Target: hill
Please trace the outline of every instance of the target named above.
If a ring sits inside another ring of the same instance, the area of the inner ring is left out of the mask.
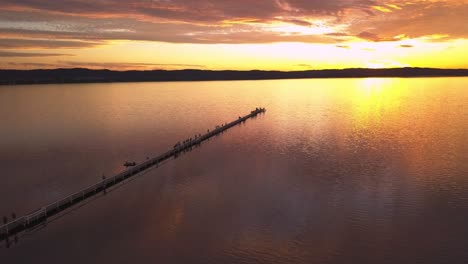
[[[380,69],[368,69],[358,68],[354,69],[332,70],[287,71],[262,71],[258,70],[248,71],[219,71],[197,70],[179,70],[169,71],[163,70],[141,71],[125,71],[95,70],[79,68],[72,69],[14,70],[0,70],[0,84],[38,84],[61,83],[83,83],[106,82],[139,82],[162,81],[200,81],[223,80],[256,80],[279,79],[323,78],[350,78],[373,77],[430,77],[453,76],[468,76],[468,69],[446,69],[424,68],[402,68]]]

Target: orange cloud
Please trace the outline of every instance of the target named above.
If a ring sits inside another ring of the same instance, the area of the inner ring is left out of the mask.
[[[120,41],[144,41],[156,43],[191,44],[251,44],[292,43],[325,44],[344,53],[355,43],[372,43],[358,50],[375,50],[374,45],[389,43],[401,52],[412,52],[417,49],[401,49],[415,46],[420,49],[419,43],[436,43],[451,42],[468,38],[468,24],[465,19],[468,12],[468,0],[462,0],[318,0],[197,0],[158,0],[152,1],[142,0],[126,1],[110,0],[98,1],[76,0],[48,1],[30,0],[1,0],[0,5],[0,54],[14,58],[26,58],[42,54],[77,54],[74,50],[81,50],[92,53],[100,48],[104,49]],[[309,64],[294,61],[291,65]],[[54,55],[41,55],[44,60]],[[139,67],[137,64],[128,67]]]
[[[444,34],[454,38],[465,38],[468,33],[466,18],[468,11],[468,4],[464,1],[447,0],[443,1],[358,0],[354,1],[336,0],[313,0],[309,1],[297,0],[261,0],[253,2],[245,0],[232,1],[212,0],[188,1],[181,0],[165,1],[121,1],[113,0],[89,2],[84,0],[45,1],[27,0],[5,0],[0,3],[0,30],[1,34],[16,34],[28,38],[70,39],[81,40],[144,40],[183,43],[217,43],[217,39],[222,43],[261,43],[289,41],[326,43],[348,41],[348,36],[356,36],[373,41],[391,41],[395,36],[404,34],[411,37],[417,37],[436,34]],[[329,28],[340,28],[340,32],[325,32],[321,38],[313,37],[305,38],[300,34],[295,38],[290,36],[284,37],[278,32],[263,32],[264,26],[280,22],[303,27],[300,33],[318,26],[313,22],[326,19]],[[257,38],[249,34],[260,34]]]

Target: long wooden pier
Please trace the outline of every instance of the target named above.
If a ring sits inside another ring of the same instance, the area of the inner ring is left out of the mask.
[[[162,162],[175,157],[184,152],[198,145],[212,137],[217,135],[235,126],[266,111],[266,108],[257,108],[250,113],[231,122],[221,125],[212,130],[208,130],[206,134],[199,134],[194,137],[178,143],[170,150],[160,155],[135,166],[109,178],[105,178],[100,182],[79,191],[60,200],[40,208],[27,215],[17,218],[13,215],[13,221],[7,222],[5,218],[3,219],[4,223],[0,228],[0,240],[8,240],[9,237],[37,226],[44,222],[49,218],[104,191],[108,188],[120,183],[152,167],[156,166]]]

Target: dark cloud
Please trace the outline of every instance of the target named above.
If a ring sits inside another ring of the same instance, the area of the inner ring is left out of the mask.
[[[340,37],[348,37],[349,35],[349,34],[341,32],[334,32],[332,33],[326,33],[325,35],[329,36]]]
[[[71,54],[49,53],[44,53],[24,52],[16,52],[4,51],[0,51],[0,57],[46,57],[65,56],[75,56]]]
[[[290,8],[286,9],[293,10],[299,13],[306,14],[331,14],[335,15],[340,13],[347,9],[368,10],[372,6],[377,4],[377,1],[371,0],[330,0],[326,1],[320,0],[291,0],[283,1],[279,0],[274,2],[282,2]]]
[[[169,64],[147,63],[133,63],[121,62],[117,63],[113,62],[114,63],[92,62],[87,62],[65,61],[58,61],[57,63],[63,67],[87,67],[94,68],[109,69],[136,68],[156,68],[161,67],[168,68],[166,67],[187,68],[205,68],[205,65],[191,64]]]
[[[356,36],[358,37],[362,39],[363,39],[376,42],[377,41],[381,40],[382,39],[377,36],[379,35],[369,32],[365,31],[360,33]]]
[[[374,42],[393,41],[398,41],[402,39],[403,37],[404,36],[384,37],[380,36],[374,33],[373,33],[365,31],[356,35],[356,37],[366,40]]]
[[[71,40],[55,40],[33,39],[6,38],[0,38],[0,49],[9,49],[32,48],[52,49],[61,48],[68,48],[66,49],[75,48],[80,48],[96,46],[103,43],[101,42],[79,41]]]
[[[52,12],[78,15],[97,16],[120,16],[129,14],[134,15],[142,14],[154,17],[168,19],[176,19],[184,21],[219,21],[232,18],[271,18],[275,16],[288,14],[289,15],[334,14],[340,13],[347,9],[368,9],[378,1],[374,0],[258,0],[254,1],[246,0],[199,0],[195,1],[189,0],[138,0],[130,1],[108,0],[89,1],[85,0],[69,0],[53,1],[31,0],[3,0],[0,6],[0,8],[25,8]]]
[[[295,24],[297,25],[304,26],[308,27],[313,25],[312,23],[307,21],[296,19],[283,19],[279,20],[279,21]]]
[[[22,69],[27,68],[31,69],[34,68],[42,68],[40,69],[47,68],[58,68],[58,66],[57,64],[47,63],[42,63],[22,62],[2,62],[4,63],[0,63],[0,67],[4,69],[9,69],[9,68],[13,69],[22,68]]]
[[[400,47],[405,48],[410,48],[415,47],[413,45],[403,44],[401,45],[400,46]]]
[[[313,68],[314,68],[314,66],[309,64],[298,64],[295,66],[306,68],[310,68],[308,69]]]
[[[53,63],[42,63],[20,62],[6,62],[0,63],[0,67],[5,68],[26,68],[30,69],[39,68],[81,68],[100,69],[123,70],[140,69],[138,70],[157,69],[202,69],[207,67],[203,65],[191,64],[166,64],[138,63],[118,62],[114,63],[100,62],[88,62],[66,61],[60,61],[60,60]]]
[[[48,1],[38,0],[2,0],[0,7],[7,9],[31,9],[55,12],[63,13],[76,14],[94,14],[107,12],[112,11],[116,12],[121,8],[125,6],[129,7],[128,3],[123,5],[118,1],[98,0],[97,1],[77,0]]]

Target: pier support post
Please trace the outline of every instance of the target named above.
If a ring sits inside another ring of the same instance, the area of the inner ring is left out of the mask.
[[[3,218],[3,223],[5,224],[6,234],[6,235],[8,239],[9,231],[9,226],[7,225],[8,221],[8,219],[5,215]]]
[[[106,175],[105,177],[103,173],[102,178],[102,185],[104,194],[106,194],[106,185],[105,181],[106,179]]]

